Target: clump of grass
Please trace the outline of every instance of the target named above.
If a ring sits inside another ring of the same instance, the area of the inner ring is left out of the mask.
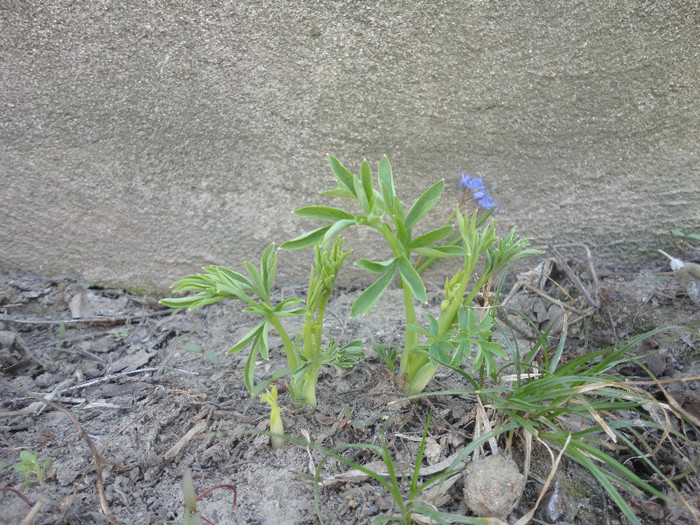
[[[559,453],[588,470],[605,490],[614,503],[631,523],[641,523],[628,503],[629,494],[642,498],[651,496],[668,502],[667,494],[655,484],[644,479],[618,459],[619,455],[609,451],[623,451],[643,464],[670,491],[680,495],[678,485],[664,473],[654,456],[664,441],[680,442],[695,448],[687,435],[674,428],[671,420],[679,420],[692,426],[683,413],[658,400],[642,388],[647,382],[636,383],[625,379],[615,372],[616,366],[636,360],[628,354],[635,345],[660,333],[666,328],[642,334],[609,348],[585,354],[562,363],[562,353],[566,336],[564,332],[554,353],[550,357],[546,351],[547,333],[543,333],[531,351],[522,357],[515,343],[506,346],[511,350],[511,361],[501,368],[495,386],[467,391],[436,392],[422,395],[464,395],[477,397],[479,402],[491,409],[496,423],[492,434],[502,436],[509,441],[524,435]],[[475,380],[464,370],[447,362],[443,363],[474,384]],[[503,372],[511,368],[517,372],[506,382]],[[659,443],[653,446],[649,443],[649,434],[657,435]],[[694,468],[691,458],[684,458],[688,469]],[[686,504],[687,508],[700,524],[697,513]],[[537,366],[535,358],[540,353],[542,364]],[[676,451],[682,447],[672,442]]]

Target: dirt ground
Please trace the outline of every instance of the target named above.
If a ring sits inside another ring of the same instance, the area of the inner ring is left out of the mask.
[[[273,452],[266,436],[236,433],[242,430],[266,430],[269,411],[243,388],[243,367],[247,353],[227,355],[226,350],[257,323],[234,302],[223,302],[190,312],[165,309],[152,298],[131,295],[122,290],[96,288],[74,276],[45,277],[0,264],[0,377],[18,388],[1,387],[0,460],[1,486],[21,492],[0,491],[3,523],[109,523],[101,509],[106,505],[120,524],[178,523],[183,515],[182,476],[190,468],[198,494],[223,484],[235,486],[236,493],[220,487],[200,501],[199,510],[211,523],[282,524],[318,523],[310,477],[323,457],[321,452],[289,443]],[[359,290],[339,289],[330,303],[326,323],[329,333],[341,343],[363,339],[367,356],[355,367],[338,374],[330,368],[320,374],[317,411],[293,406],[284,388],[279,391],[286,433],[330,449],[348,443],[380,444],[382,432],[395,459],[411,466],[429,410],[434,411],[428,434],[435,448],[432,466],[452,456],[472,440],[476,410],[473,396],[436,396],[410,402],[390,403],[403,398],[386,366],[372,349],[373,344],[398,345],[403,334],[402,301],[398,290],[391,290],[368,315],[348,320],[350,307]],[[566,352],[600,349],[657,327],[679,324],[682,328],[647,341],[637,352],[650,354],[642,360],[659,379],[697,378],[700,373],[700,309],[669,274],[665,260],[656,266],[622,274],[597,261],[599,305],[587,315],[588,335],[582,322],[570,327]],[[600,486],[575,465],[564,461],[534,517],[535,523],[626,523]],[[320,491],[320,509],[325,523],[364,523],[397,509],[387,493],[373,481],[336,479]],[[511,524],[533,508],[551,464],[544,451],[534,458],[524,492],[508,519]],[[642,523],[693,523],[691,515],[680,507],[629,497]],[[19,488],[25,478],[13,468],[22,450],[38,452],[39,461],[53,460],[44,483]],[[696,471],[680,475],[672,450],[661,450],[659,459],[697,509],[700,477]],[[668,382],[668,391],[687,412],[700,419],[700,382]],[[470,514],[462,495],[464,481],[459,478],[447,494],[440,510]],[[427,390],[467,389],[455,374],[439,372]],[[428,286],[430,303],[418,307],[418,320],[439,312],[442,288]],[[281,351],[257,367],[257,380],[286,365]],[[343,454],[363,465],[380,459],[366,451],[351,448]],[[323,475],[327,480],[350,469],[333,459],[324,465]],[[574,251],[568,262],[585,279],[586,259]],[[105,502],[101,505],[93,453],[99,454]],[[304,285],[278,288],[279,298],[304,294]],[[41,395],[67,410],[74,418],[29,396],[26,391]],[[218,365],[195,350],[213,351]],[[513,456],[521,470],[523,461],[516,445]],[[636,473],[658,484],[649,471]],[[640,372],[630,368],[619,371],[627,376]],[[32,516],[30,504],[43,501]],[[699,442],[700,438],[691,428],[689,435]]]

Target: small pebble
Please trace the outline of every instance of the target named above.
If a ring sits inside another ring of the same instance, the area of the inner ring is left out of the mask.
[[[55,385],[58,382],[55,375],[47,372],[42,374],[41,374],[34,379],[36,386],[40,389],[44,390]]]
[[[464,497],[466,503],[475,515],[482,517],[494,517],[504,520],[510,513],[515,503],[522,495],[525,485],[525,479],[512,459],[499,455],[487,457],[471,465],[467,471],[464,486]]]

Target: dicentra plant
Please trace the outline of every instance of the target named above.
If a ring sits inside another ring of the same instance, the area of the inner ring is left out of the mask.
[[[236,299],[248,305],[243,311],[259,316],[263,320],[239,340],[227,353],[233,354],[250,346],[250,350],[244,369],[244,384],[252,396],[268,386],[270,382],[290,374],[290,391],[295,401],[316,407],[316,385],[320,368],[326,364],[338,369],[352,366],[358,358],[364,356],[361,341],[354,341],[341,347],[331,338],[327,347],[322,345],[323,320],[326,306],[331,296],[337,276],[343,262],[349,253],[342,250],[343,239],[338,237],[331,243],[315,246],[315,259],[311,274],[305,307],[298,307],[305,301],[300,298],[294,297],[278,302],[272,296],[277,260],[274,243],[267,247],[262,256],[259,269],[249,262],[243,263],[248,276],[220,266],[204,267],[205,273],[184,277],[173,284],[174,292],[195,291],[195,295],[163,299],[161,303],[169,307],[192,309],[227,299]],[[258,356],[269,360],[269,332],[272,328],[281,338],[288,366],[275,372],[271,379],[256,386],[254,381],[255,365]],[[302,332],[292,339],[283,324],[285,318],[305,315]]]
[[[458,235],[452,236],[454,226],[447,224],[420,234],[413,229],[437,203],[444,189],[444,180],[433,184],[407,210],[396,193],[391,166],[386,156],[379,162],[376,185],[368,161],[362,163],[359,176],[352,174],[335,157],[329,156],[330,165],[338,187],[322,194],[353,200],[358,208],[351,211],[330,206],[306,206],[293,212],[303,218],[332,222],[281,245],[282,249],[294,250],[313,245],[327,245],[337,235],[350,226],[368,227],[377,231],[387,243],[393,257],[383,261],[360,259],[354,263],[369,273],[380,277],[359,296],[351,307],[351,318],[366,313],[374,306],[396,278],[403,291],[406,327],[399,371],[410,395],[422,391],[435,373],[441,360],[457,363],[470,358],[472,344],[477,348],[476,368],[485,367],[490,375],[494,372],[494,355],[502,355],[498,345],[490,341],[490,314],[477,320],[471,303],[496,274],[517,258],[540,252],[527,249],[530,239],[516,236],[514,229],[505,238],[497,239],[493,222],[479,230],[496,207],[486,193],[481,180],[463,176],[461,185],[472,192],[481,206],[490,209],[480,215],[478,211],[462,213],[458,208],[452,216],[457,218]],[[429,325],[426,329],[417,323],[414,301],[427,302],[426,288],[416,267],[421,257],[429,260],[458,257],[464,259],[461,268],[445,285],[445,296],[439,318],[429,317]],[[426,336],[429,344],[421,343],[420,335]],[[475,278],[479,263],[484,265]]]

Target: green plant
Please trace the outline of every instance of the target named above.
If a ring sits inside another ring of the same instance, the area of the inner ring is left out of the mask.
[[[344,260],[350,252],[342,252],[342,238],[337,238],[334,242],[323,246],[315,246],[315,264],[312,268],[306,304],[304,308],[297,307],[305,301],[295,297],[277,302],[271,297],[277,262],[274,243],[267,247],[262,256],[259,269],[249,262],[244,263],[248,276],[220,266],[211,266],[204,269],[206,273],[184,277],[173,284],[174,292],[195,291],[195,295],[163,299],[160,303],[171,307],[192,309],[229,298],[241,301],[248,305],[243,311],[262,317],[262,321],[240,339],[227,353],[237,353],[250,345],[250,350],[244,369],[244,384],[252,395],[268,386],[272,381],[291,374],[290,390],[295,401],[316,407],[316,385],[319,372],[323,365],[330,365],[337,369],[352,366],[363,354],[361,341],[354,341],[341,347],[331,338],[329,345],[324,348],[321,339],[325,309],[332,292],[336,278]],[[268,332],[273,328],[282,340],[288,367],[277,371],[271,379],[256,386],[254,382],[255,364],[258,356],[269,360]],[[283,324],[284,318],[305,315],[302,333],[292,340]]]
[[[56,350],[60,349],[63,345],[65,343],[66,337],[66,330],[64,322],[60,322],[58,328],[58,341],[57,341],[55,346]]]
[[[412,525],[416,515],[424,516],[436,524],[463,523],[478,525],[485,525],[489,523],[488,519],[471,517],[440,511],[430,502],[429,491],[439,489],[442,483],[465,468],[463,462],[473,451],[493,436],[489,434],[484,435],[463,449],[454,459],[452,463],[445,471],[425,478],[421,473],[423,459],[431,414],[429,413],[416,457],[410,472],[404,472],[398,463],[394,461],[386,443],[384,432],[381,432],[381,445],[359,444],[349,444],[340,446],[333,450],[326,450],[316,446],[312,447],[322,450],[325,456],[316,469],[314,491],[315,506],[320,523],[324,523],[321,510],[319,487],[322,483],[321,471],[327,459],[332,457],[346,465],[363,473],[375,481],[387,491],[396,505],[398,512],[374,518],[369,524],[374,525],[399,522],[403,525]],[[386,468],[386,474],[368,468],[344,457],[338,452],[348,449],[361,449],[378,454]]]
[[[385,261],[359,260],[354,263],[371,274],[380,276],[355,301],[349,314],[353,317],[368,312],[382,296],[396,277],[403,290],[406,328],[399,372],[405,379],[407,393],[412,394],[422,391],[435,373],[439,362],[434,353],[448,351],[450,345],[459,349],[453,361],[465,353],[464,341],[449,342],[460,309],[470,309],[474,299],[493,277],[515,259],[540,252],[527,249],[530,239],[515,236],[515,229],[502,239],[497,238],[493,223],[478,231],[496,207],[483,191],[486,187],[479,180],[462,175],[462,186],[472,191],[480,204],[491,209],[480,217],[478,211],[462,213],[457,209],[452,216],[457,218],[459,236],[451,237],[453,227],[447,224],[419,235],[414,234],[414,228],[436,204],[444,189],[444,181],[439,181],[426,190],[407,211],[396,193],[390,163],[384,156],[379,163],[376,188],[368,161],[361,164],[359,177],[347,170],[335,157],[329,156],[331,169],[335,176],[337,188],[322,193],[355,201],[362,211],[359,215],[339,208],[309,205],[293,212],[302,218],[329,221],[333,224],[318,228],[283,244],[280,248],[293,250],[328,242],[349,226],[367,226],[379,232],[390,248],[393,258]],[[416,268],[422,256],[429,263],[438,258],[463,257],[464,263],[455,276],[447,281],[440,319],[429,318],[430,326],[427,330],[417,324],[414,301],[427,302],[425,286]],[[499,352],[486,336],[482,344],[472,338],[478,349],[476,359],[493,373],[491,355]],[[481,259],[485,266],[467,294],[467,288]],[[420,342],[419,335],[427,336],[432,353]],[[469,327],[463,326],[455,334],[463,333]],[[444,245],[437,244],[448,239],[452,239]],[[469,322],[473,319],[465,313]]]
[[[486,219],[498,208],[485,193],[482,181],[463,174],[461,184],[486,212],[461,213],[459,206],[443,226],[419,235],[414,228],[436,204],[444,189],[444,180],[433,184],[406,210],[396,193],[391,166],[386,156],[380,160],[377,176],[377,188],[367,160],[362,163],[359,177],[349,172],[336,158],[328,156],[338,186],[325,194],[352,200],[362,209],[360,214],[328,206],[306,206],[294,212],[302,218],[330,221],[330,225],[323,226],[282,244],[281,249],[294,250],[313,245],[315,255],[304,309],[297,306],[303,301],[294,297],[276,304],[271,297],[277,258],[273,244],[264,251],[259,269],[246,262],[247,276],[219,266],[205,268],[206,273],[182,278],[172,286],[175,291],[195,291],[194,296],[163,299],[166,306],[195,308],[231,297],[249,304],[243,311],[259,315],[263,320],[228,351],[234,353],[251,346],[244,372],[245,385],[252,394],[261,391],[277,378],[289,373],[291,395],[298,402],[316,406],[316,384],[320,368],[327,364],[338,369],[351,366],[363,355],[361,342],[355,341],[341,347],[330,336],[328,346],[322,346],[323,319],[339,270],[350,252],[343,252],[341,232],[351,226],[365,226],[375,230],[385,239],[393,257],[384,261],[360,259],[354,263],[371,274],[378,275],[378,279],[358,296],[351,308],[351,318],[367,312],[377,303],[395,278],[403,291],[406,328],[399,369],[408,394],[422,391],[435,373],[440,361],[447,358],[453,364],[471,359],[472,347],[476,351],[472,367],[493,378],[495,371],[494,357],[505,354],[491,339],[492,316],[487,312],[477,319],[473,303],[478,293],[489,287],[493,277],[518,258],[540,252],[528,249],[529,239],[516,236],[514,229],[502,239],[497,238],[493,222],[486,224]],[[463,257],[463,263],[457,273],[445,283],[445,296],[438,319],[430,316],[428,329],[416,323],[415,301],[427,302],[427,293],[419,271],[439,258]],[[253,383],[257,357],[269,359],[268,332],[273,328],[282,340],[288,366],[257,386]],[[292,339],[282,323],[283,318],[304,315],[302,332]],[[381,355],[392,371],[399,353],[398,349]],[[458,223],[457,235],[449,223],[454,217]],[[484,267],[477,276],[476,271],[480,261]]]
[[[687,234],[679,230],[672,230],[671,233],[673,235],[684,239],[696,241],[700,241],[700,234],[694,233],[689,233]]]
[[[398,356],[398,346],[389,346],[377,344],[373,346],[373,349],[377,354],[384,362],[389,370],[393,374],[395,371],[395,363]]]
[[[24,475],[25,481],[21,484],[21,488],[33,483],[38,483],[43,485],[45,480],[46,474],[52,462],[50,459],[46,459],[40,466],[38,459],[38,453],[24,450],[20,452],[20,461],[14,465],[15,470],[19,471]]]

